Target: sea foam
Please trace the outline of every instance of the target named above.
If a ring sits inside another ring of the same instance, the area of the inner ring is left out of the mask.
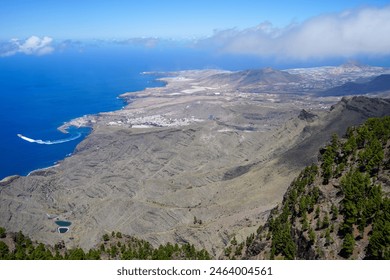
[[[17,136],[26,141],[32,143],[42,144],[47,145],[59,144],[64,143],[75,140],[81,137],[81,133],[77,133],[77,134],[68,138],[56,140],[50,141],[51,140],[46,140],[34,139],[24,136],[21,134],[17,134]]]

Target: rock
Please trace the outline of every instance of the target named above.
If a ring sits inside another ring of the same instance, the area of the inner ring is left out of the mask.
[[[6,186],[12,183],[12,182],[20,177],[19,175],[12,175],[14,176],[10,176],[3,178],[0,182],[0,186]]]
[[[318,115],[305,111],[307,110],[302,109],[298,117],[299,119],[304,120],[309,122],[313,122],[314,120],[318,118]]]

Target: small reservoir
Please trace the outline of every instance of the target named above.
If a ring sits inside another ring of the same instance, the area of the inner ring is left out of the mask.
[[[65,233],[69,231],[69,228],[67,227],[59,227],[58,230],[59,233]]]
[[[71,223],[72,222],[59,220],[54,222],[60,227],[67,227],[71,225]]]

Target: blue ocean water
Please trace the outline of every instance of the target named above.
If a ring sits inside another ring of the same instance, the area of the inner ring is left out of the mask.
[[[162,85],[150,76],[139,74],[148,69],[138,54],[128,54],[124,57],[118,54],[106,53],[99,51],[87,54],[76,53],[58,54],[43,57],[23,56],[5,57],[0,59],[0,178],[15,174],[25,175],[33,170],[50,166],[72,152],[76,146],[89,133],[88,129],[75,130],[71,129],[67,135],[60,132],[56,129],[65,122],[83,115],[119,109],[124,105],[123,100],[116,98],[121,94],[128,91],[137,91],[148,87]],[[35,142],[24,140],[16,135],[20,134],[30,139],[43,140]],[[66,139],[72,141],[60,141]]]

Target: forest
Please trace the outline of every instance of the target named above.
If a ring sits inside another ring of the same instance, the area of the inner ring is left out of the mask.
[[[195,260],[206,260],[211,258],[207,251],[203,250],[197,250],[192,244],[183,244],[181,245],[168,243],[155,249],[149,242],[125,235],[119,232],[113,232],[110,234],[104,234],[98,247],[85,251],[81,248],[66,249],[64,242],[60,242],[53,247],[35,242],[21,232],[7,234],[4,228],[0,228],[0,259],[5,260],[98,260],[102,259],[113,260],[173,260],[178,259]],[[11,246],[6,245],[5,238]]]

